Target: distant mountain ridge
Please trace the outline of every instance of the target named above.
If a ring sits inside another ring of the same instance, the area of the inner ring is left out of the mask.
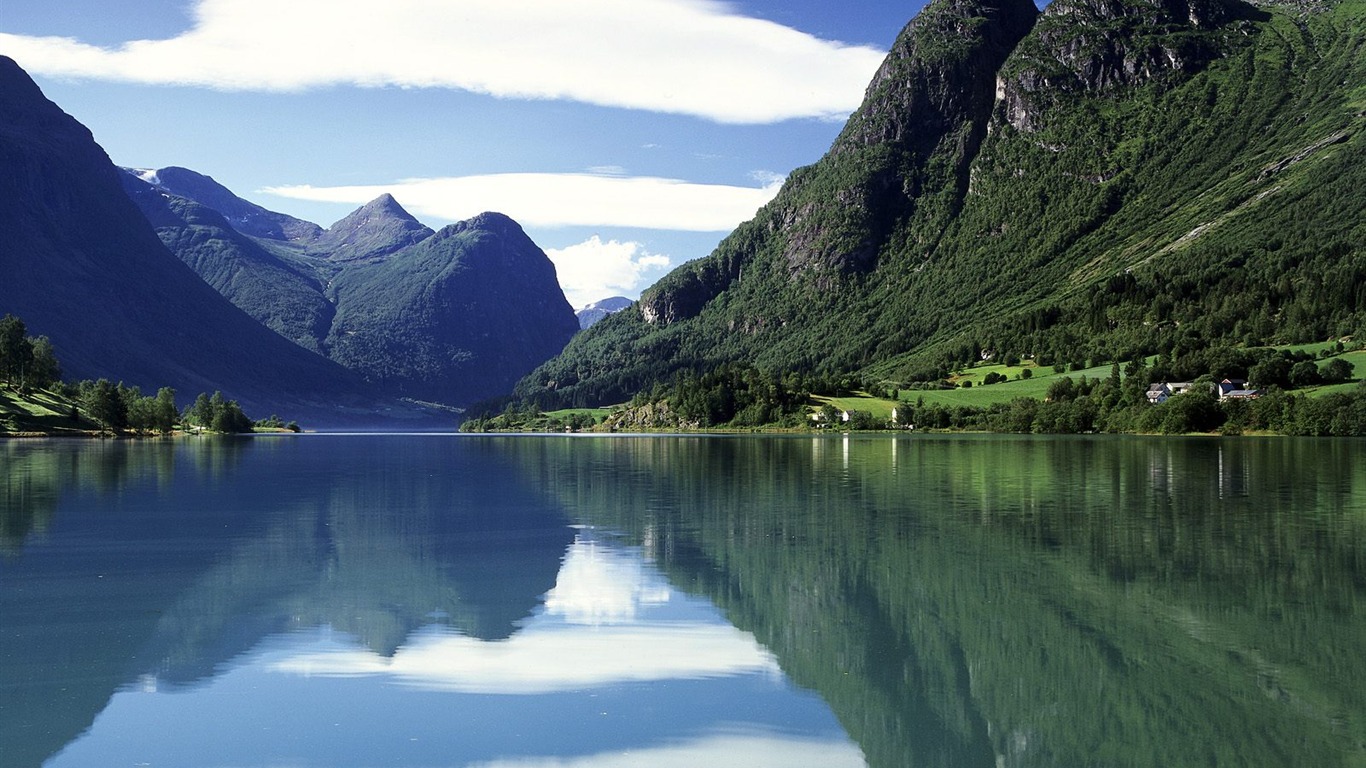
[[[851,374],[892,385],[943,378],[945,371],[994,353],[1047,363],[1121,360],[1209,347],[1301,342],[1366,332],[1366,109],[1366,4],[1336,0],[1055,0],[1041,13],[1031,0],[932,0],[902,32],[838,139],[820,162],[793,172],[775,199],[725,239],[711,255],[683,265],[643,292],[636,308],[603,319],[517,386],[518,396],[546,407],[616,403],[680,373],[741,361],[769,370]]]
[[[519,378],[561,350],[579,325],[559,286],[552,263],[511,218],[490,212],[434,233],[386,193],[324,229],[249,204],[207,177],[186,169],[126,170],[125,187],[169,248],[225,297],[282,336],[354,370],[388,394],[444,404],[463,405],[507,393]],[[218,207],[249,213],[251,235]]]
[[[610,315],[629,308],[634,301],[624,297],[612,297],[591,303],[576,312],[581,329],[585,329],[591,326]]]
[[[234,229],[248,236],[310,244],[323,234],[322,228],[315,224],[265,209],[238,196],[212,178],[183,168],[173,166],[154,170],[124,168],[141,180],[177,196],[193,200],[220,213]]]

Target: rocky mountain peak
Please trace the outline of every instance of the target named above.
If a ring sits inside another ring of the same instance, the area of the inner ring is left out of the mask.
[[[340,262],[379,259],[422,241],[433,235],[433,230],[421,223],[402,207],[392,195],[384,193],[332,225],[309,248],[309,254],[324,256],[330,260]]]
[[[990,85],[997,69],[1034,24],[1039,12],[1032,0],[936,0],[928,4],[903,30],[867,89],[863,105],[852,116],[834,149],[913,141],[942,134],[945,127],[988,110],[993,97]]]

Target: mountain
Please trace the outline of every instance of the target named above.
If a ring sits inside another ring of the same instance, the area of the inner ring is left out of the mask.
[[[248,236],[301,243],[311,243],[324,233],[318,225],[283,214],[273,212],[240,197],[210,177],[179,167],[167,167],[155,170],[139,169],[125,169],[144,181],[174,195],[196,201],[220,213],[238,231]]]
[[[44,97],[38,86],[11,60],[0,56],[0,248],[0,312],[21,316],[32,334],[50,336],[68,378],[114,378],[150,391],[162,386],[174,386],[183,401],[200,392],[219,390],[238,400],[249,413],[277,412],[303,416],[340,408],[374,408],[371,390],[357,375],[278,336],[223,298],[169,251],[121,187],[121,175],[87,129]]]
[[[588,305],[576,312],[579,323],[581,329],[585,329],[610,315],[628,308],[634,302],[630,299],[623,297],[611,297]]]
[[[563,297],[552,263],[511,218],[490,212],[433,233],[386,193],[305,242],[280,236],[251,236],[235,228],[234,219],[213,208],[225,199],[221,193],[189,200],[156,183],[169,169],[125,174],[125,187],[165,244],[218,292],[280,335],[355,371],[390,395],[460,406],[507,393],[520,378],[560,351],[579,327],[573,311]]]
[[[124,190],[133,199],[169,249],[221,295],[278,334],[314,352],[323,353],[322,343],[335,315],[335,307],[324,296],[327,276],[285,250],[279,253],[268,250],[261,242],[238,231],[219,211],[191,199],[170,194],[148,181],[160,177],[152,174],[123,175]]]
[[[379,262],[341,271],[332,283],[337,313],[325,345],[331,357],[390,391],[425,400],[466,403],[506,394],[520,377],[560,351],[577,329],[577,320],[559,288],[553,264],[512,219],[497,213],[488,213],[446,227],[430,237]]]
[[[378,259],[425,240],[433,234],[432,230],[419,222],[400,206],[392,196],[386,193],[335,223],[307,248],[309,254],[339,262]]]
[[[1030,0],[932,0],[901,34],[841,134],[820,162],[793,172],[776,198],[702,259],[683,265],[643,293],[635,309],[611,316],[573,339],[564,352],[518,384],[517,394],[545,406],[615,403],[677,373],[742,360],[770,370],[857,374],[892,383],[936,379],[947,369],[999,353],[1050,362],[1118,360],[1218,346],[1310,341],[1366,331],[1366,197],[1366,100],[1366,7],[1354,1],[1055,0],[1041,14]]]

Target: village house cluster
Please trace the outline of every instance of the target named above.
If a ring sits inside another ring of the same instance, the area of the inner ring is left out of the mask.
[[[1261,392],[1257,389],[1249,388],[1246,379],[1225,379],[1211,385],[1211,390],[1219,400],[1234,399],[1254,399],[1260,396]],[[1193,382],[1158,382],[1150,384],[1146,394],[1148,402],[1152,404],[1160,404],[1173,396],[1191,391],[1198,385]]]

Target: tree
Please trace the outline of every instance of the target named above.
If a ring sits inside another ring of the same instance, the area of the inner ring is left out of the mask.
[[[31,365],[33,353],[32,345],[26,335],[26,327],[20,319],[7,313],[0,321],[0,377],[11,385],[22,384],[25,373]]]
[[[168,434],[173,431],[180,415],[175,402],[175,389],[168,387],[163,387],[158,390],[152,409],[152,427],[161,434]]]
[[[1296,363],[1291,367],[1289,377],[1292,387],[1299,388],[1312,386],[1322,383],[1323,378],[1316,364],[1311,360],[1303,360]]]
[[[1323,381],[1331,383],[1344,382],[1354,377],[1354,370],[1353,365],[1340,357],[1331,359],[1325,364],[1321,370],[1321,376]]]
[[[216,432],[228,434],[251,432],[253,428],[253,422],[245,415],[236,401],[223,401],[221,393],[216,392],[210,402],[219,401],[215,408],[211,429]]]
[[[61,370],[52,344],[46,336],[40,336],[32,340],[32,360],[28,375],[28,381],[30,385],[39,388],[50,388],[61,380]]]
[[[1049,386],[1046,395],[1046,400],[1052,402],[1063,402],[1073,400],[1077,395],[1076,382],[1070,377],[1063,377],[1054,380]]]
[[[208,428],[212,425],[214,414],[209,396],[204,393],[200,393],[185,414],[185,421],[202,428]]]
[[[1249,372],[1250,382],[1261,388],[1268,388],[1274,386],[1286,389],[1290,388],[1291,360],[1280,354],[1276,354],[1253,366]]]
[[[123,429],[127,426],[127,407],[118,388],[105,379],[100,379],[93,383],[85,382],[80,397],[80,406],[87,416],[105,431],[114,432]]]
[[[1188,392],[1172,397],[1159,407],[1164,411],[1160,427],[1162,432],[1168,434],[1181,434],[1193,432],[1208,432],[1218,429],[1226,419],[1226,415],[1218,406],[1217,400],[1211,392]]]

